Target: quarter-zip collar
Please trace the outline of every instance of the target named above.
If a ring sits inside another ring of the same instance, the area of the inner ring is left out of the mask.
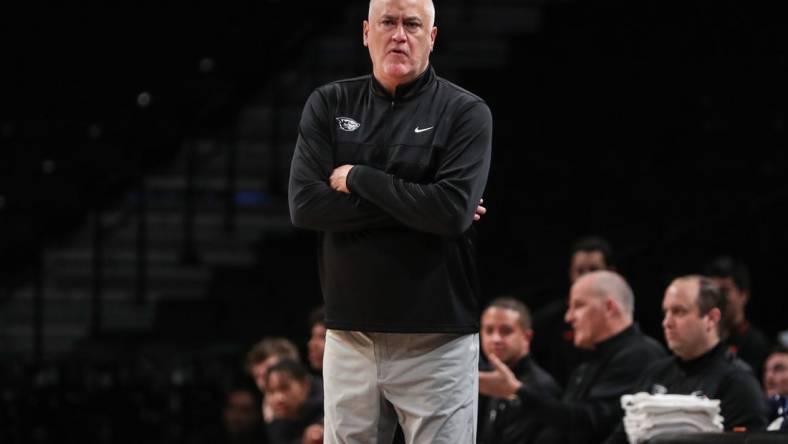
[[[374,76],[370,74],[370,89],[373,94],[390,101],[399,101],[406,100],[419,94],[434,81],[435,77],[434,70],[430,64],[425,71],[418,77],[410,82],[404,84],[398,85],[395,89],[393,97]]]
[[[685,361],[677,357],[676,358],[679,367],[687,373],[693,374],[703,369],[710,367],[714,361],[725,361],[727,349],[721,341],[705,353],[693,359]]]
[[[532,364],[531,356],[528,354],[517,361],[512,369],[513,373],[517,376],[521,375],[523,373],[528,369],[529,369]]]
[[[639,335],[640,331],[636,324],[633,323],[622,331],[611,337],[597,344],[593,353],[596,357],[601,357],[609,355],[620,349],[621,345],[635,336]]]

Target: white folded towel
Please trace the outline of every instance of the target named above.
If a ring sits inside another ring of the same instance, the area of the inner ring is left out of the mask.
[[[642,392],[621,397],[621,404],[625,412],[624,425],[630,444],[640,444],[653,437],[665,433],[706,432],[723,430],[723,418],[720,414],[720,400],[711,400],[703,396],[696,395],[652,394]]]

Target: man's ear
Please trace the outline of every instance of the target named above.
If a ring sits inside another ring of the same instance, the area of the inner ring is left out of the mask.
[[[368,47],[368,42],[369,22],[365,19],[362,24],[362,28],[363,44],[366,47]]]
[[[532,341],[533,337],[533,331],[532,329],[528,329],[523,332],[524,339],[525,338],[529,343]]]
[[[605,310],[611,314],[618,313],[622,312],[617,302],[608,296],[605,300]]]
[[[719,309],[715,307],[710,310],[707,314],[708,318],[711,323],[711,327],[715,329],[717,329],[720,324],[721,318],[721,313]]]
[[[432,52],[434,48],[434,45],[435,43],[438,30],[438,28],[437,27],[433,27],[431,31],[431,37],[430,48],[430,52]]]

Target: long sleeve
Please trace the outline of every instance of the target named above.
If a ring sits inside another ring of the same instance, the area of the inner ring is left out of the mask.
[[[418,231],[450,236],[464,233],[471,225],[477,204],[481,198],[487,180],[491,158],[492,130],[492,116],[485,102],[478,101],[471,104],[461,112],[452,126],[452,137],[445,148],[446,152],[441,160],[434,182],[424,184],[409,182],[380,170],[368,166],[358,165],[352,168],[347,179],[351,192],[370,202],[403,224]]]
[[[749,372],[737,371],[730,373],[721,383],[718,391],[721,404],[721,409],[723,413],[725,430],[732,430],[737,427],[744,427],[749,431],[760,431],[767,427],[768,407],[767,402],[759,387],[756,379]]]
[[[618,353],[601,367],[589,368],[581,365],[569,378],[579,378],[582,371],[598,373],[598,377],[592,384],[587,394],[579,398],[572,397],[570,385],[563,401],[550,399],[530,390],[523,386],[518,394],[528,408],[529,414],[537,415],[547,423],[554,435],[562,435],[571,443],[600,442],[609,435],[623,416],[623,410],[620,404],[620,396],[632,392],[635,383],[647,365],[655,359],[664,356],[659,348],[648,346],[635,346]]]
[[[298,136],[291,164],[288,199],[292,223],[297,227],[321,231],[356,231],[370,228],[399,225],[393,218],[377,207],[355,195],[344,194],[330,188],[329,179],[334,167],[330,120],[331,112],[330,107],[320,90],[316,90],[309,98],[303,110],[298,130]]]

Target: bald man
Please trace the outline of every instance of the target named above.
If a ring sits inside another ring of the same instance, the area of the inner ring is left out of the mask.
[[[492,129],[491,112],[482,99],[437,76],[428,61],[437,37],[434,6],[430,0],[372,0],[363,28],[363,43],[369,50],[373,74],[335,82],[315,89],[304,107],[291,168],[289,193],[291,218],[296,226],[320,232],[319,267],[326,312],[326,338],[323,367],[325,387],[325,443],[390,443],[398,420],[408,443],[466,443],[475,442],[478,389],[478,279],[475,267],[472,223],[486,211],[480,204],[490,165]]]
[[[501,397],[519,398],[523,414],[541,419],[549,425],[534,442],[540,444],[565,443],[580,444],[600,442],[610,434],[623,416],[623,411],[620,405],[620,396],[631,392],[635,381],[649,363],[665,355],[663,348],[654,340],[642,334],[633,322],[634,296],[630,287],[620,275],[610,271],[595,271],[579,277],[571,287],[569,305],[564,319],[573,327],[575,346],[590,351],[590,358],[571,373],[562,400],[553,400],[521,383],[495,355],[487,356],[495,367],[494,371],[480,373],[480,390],[482,394]]]

